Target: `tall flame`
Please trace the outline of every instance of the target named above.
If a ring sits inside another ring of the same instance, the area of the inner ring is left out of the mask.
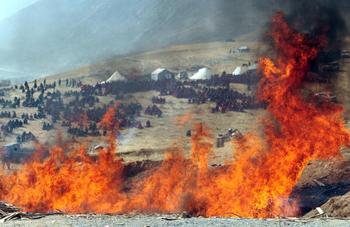
[[[276,47],[276,58],[274,62],[268,58],[261,58],[260,66],[263,77],[258,90],[258,98],[268,104],[269,117],[263,120],[264,136],[260,137],[251,132],[235,142],[234,160],[228,161],[225,166],[218,168],[208,168],[208,156],[212,151],[212,143],[210,134],[207,128],[200,124],[196,125],[192,138],[192,147],[190,159],[186,159],[183,150],[172,148],[166,155],[165,159],[158,168],[148,172],[144,177],[136,177],[128,182],[123,176],[123,162],[115,155],[116,149],[113,135],[110,140],[112,145],[102,151],[96,159],[87,155],[83,147],[69,153],[58,147],[53,148],[49,157],[43,161],[35,160],[26,164],[18,171],[8,175],[0,175],[0,199],[16,204],[29,211],[48,211],[59,210],[71,213],[127,213],[131,212],[150,213],[165,213],[186,211],[194,215],[210,216],[273,217],[285,215],[295,215],[297,211],[295,203],[287,201],[305,167],[311,160],[327,158],[340,155],[340,147],[349,145],[350,138],[342,120],[342,107],[333,103],[317,103],[305,100],[301,93],[302,82],[309,68],[310,61],[316,58],[319,50],[327,45],[324,35],[314,40],[298,33],[288,26],[281,13],[277,13],[273,19],[271,34]],[[108,110],[100,125],[106,127],[117,127],[117,121],[113,118],[116,112],[113,108]]]

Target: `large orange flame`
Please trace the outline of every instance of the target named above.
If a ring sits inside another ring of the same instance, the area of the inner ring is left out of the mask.
[[[84,148],[69,153],[58,147],[53,148],[49,157],[43,161],[35,159],[16,172],[0,176],[0,199],[16,204],[29,211],[50,211],[59,210],[71,213],[127,213],[131,212],[150,213],[166,213],[186,211],[194,215],[211,216],[272,217],[297,214],[297,207],[295,201],[288,201],[290,195],[305,167],[311,160],[327,158],[340,155],[340,147],[349,145],[350,138],[342,119],[342,107],[333,103],[317,103],[305,100],[301,93],[301,84],[308,70],[310,61],[316,57],[320,48],[326,47],[326,39],[322,36],[312,40],[290,28],[284,19],[282,14],[278,12],[273,19],[271,34],[276,47],[276,58],[274,62],[268,58],[260,59],[260,67],[263,75],[258,92],[258,98],[268,104],[269,117],[263,120],[264,135],[262,138],[254,134],[248,134],[235,142],[234,160],[219,168],[208,168],[208,156],[212,151],[211,136],[205,126],[199,124],[195,127],[192,139],[191,157],[187,160],[181,149],[171,149],[166,155],[165,159],[159,167],[131,180],[123,179],[123,161],[116,156],[115,136],[111,136],[111,146],[101,151],[97,159],[87,155]],[[116,127],[115,109],[111,108],[106,114],[101,123],[104,128]]]

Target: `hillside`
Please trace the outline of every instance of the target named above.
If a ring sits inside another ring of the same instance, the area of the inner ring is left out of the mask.
[[[257,60],[257,52],[261,51],[262,45],[252,39],[252,41],[244,41],[240,39],[234,42],[213,42],[192,44],[174,45],[157,50],[137,54],[133,54],[122,57],[118,57],[103,61],[94,64],[88,65],[64,72],[46,77],[47,79],[68,78],[73,78],[81,80],[85,83],[93,83],[100,82],[108,78],[113,72],[117,70],[126,77],[131,77],[149,74],[157,68],[162,67],[167,68],[174,72],[191,69],[193,67],[206,67],[211,68],[214,73],[220,74],[224,71],[232,73],[236,66]],[[229,53],[234,50],[243,45],[247,46],[252,50],[248,53]],[[250,37],[257,37],[259,33],[256,33]]]
[[[80,0],[80,8],[87,2],[92,3],[81,10],[87,13],[77,24],[69,23],[71,18],[62,18],[68,25],[61,28],[66,32],[72,27],[70,34],[63,34],[65,45],[59,46],[60,37],[42,41],[43,51],[38,64],[49,62],[62,69],[74,65],[74,69],[54,74],[47,72],[39,79],[0,89],[0,147],[3,151],[2,162],[4,166],[0,181],[1,199],[31,212],[61,211],[67,214],[85,213],[110,214],[179,214],[190,217],[235,217],[264,218],[299,217],[329,201],[322,207],[330,214],[340,207],[348,215],[346,204],[350,197],[346,194],[339,202],[331,199],[350,190],[350,169],[349,136],[350,120],[349,88],[350,56],[350,39],[344,36],[344,46],[339,47],[342,54],[327,61],[321,58],[330,54],[323,49],[324,42],[323,35],[312,36],[297,33],[299,28],[290,27],[281,14],[276,14],[271,25],[272,46],[266,45],[271,41],[261,35],[264,29],[242,30],[235,36],[229,30],[206,37],[200,28],[198,37],[194,27],[180,39],[177,36],[183,27],[176,23],[196,5],[192,0],[185,1],[180,5],[173,1],[165,8],[165,3],[159,0],[148,0],[147,8],[153,1],[152,16],[157,17],[146,30],[145,19],[134,21],[120,34],[125,35],[140,30],[144,36],[132,36],[115,46],[107,40],[100,40],[110,29],[103,30],[102,24],[112,23],[114,19],[105,15],[124,1],[101,0],[92,7],[93,0]],[[190,78],[145,78],[159,66],[175,73],[186,71],[190,75],[202,67],[208,67],[213,72],[205,80]],[[237,66],[257,64],[257,70],[238,74],[232,72]],[[92,36],[80,37],[85,29],[95,27],[99,43]],[[134,43],[128,53],[115,56],[117,46],[125,44],[124,51],[130,43]],[[125,2],[130,11],[123,15],[118,15],[119,19],[134,19],[134,8]],[[119,81],[106,81],[116,70],[125,78]],[[65,7],[63,16],[75,11],[74,20],[79,18],[73,3],[70,13]],[[205,21],[191,21],[191,25],[206,26]],[[192,9],[192,15],[200,14],[205,7]],[[22,163],[34,150],[38,151],[30,161]],[[210,22],[217,23],[227,27],[224,22],[211,19]],[[65,56],[53,60],[45,55]],[[47,7],[51,11],[49,0],[42,0]],[[344,104],[345,114],[340,113],[342,106],[336,103]],[[228,34],[235,39],[222,40]],[[76,51],[71,55],[66,55],[63,51]],[[258,87],[253,83],[261,77]],[[136,11],[142,15],[148,10]],[[67,60],[70,66],[61,66]],[[159,29],[152,30],[155,22]],[[257,62],[260,57],[265,57],[264,61]],[[117,23],[121,30],[124,23]],[[136,0],[141,4],[147,0]],[[44,24],[57,22],[48,20]],[[38,35],[41,28],[33,32]],[[153,11],[164,9],[158,14]],[[31,61],[35,62],[34,51]],[[12,71],[3,66],[4,71]]]
[[[217,1],[194,0],[176,1],[148,0],[136,0],[131,2],[127,0],[78,0],[74,1],[64,0],[41,0],[20,11],[13,16],[0,22],[0,66],[15,71],[39,75],[65,71],[86,64],[90,64],[101,60],[132,53],[137,53],[161,48],[170,45],[217,41],[224,41],[254,31],[266,22],[277,3],[269,4],[254,0],[242,1],[221,0]]]

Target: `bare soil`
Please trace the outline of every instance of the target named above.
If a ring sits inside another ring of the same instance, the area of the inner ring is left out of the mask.
[[[341,227],[350,225],[350,219],[333,219],[329,218],[325,219],[320,218],[318,219],[297,219],[293,218],[287,219],[253,219],[231,218],[181,218],[181,215],[146,215],[128,216],[124,215],[120,216],[98,215],[60,215],[58,216],[50,216],[35,220],[25,220],[9,221],[2,225],[7,226],[17,226],[43,227],[68,226],[66,227],[79,226],[83,227],[92,226],[106,227],[113,226],[130,226],[134,227],[157,226],[219,226],[260,227],[279,227],[284,226],[295,227],[299,226],[312,227],[322,227],[324,226]]]

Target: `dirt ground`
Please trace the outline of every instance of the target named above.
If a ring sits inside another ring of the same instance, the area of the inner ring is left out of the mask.
[[[300,226],[309,227],[321,227],[326,226],[337,227],[350,226],[350,220],[346,219],[333,219],[329,218],[325,219],[259,219],[225,218],[183,218],[173,215],[156,215],[148,216],[144,215],[130,216],[87,215],[80,215],[70,216],[66,215],[64,216],[49,216],[41,219],[33,220],[26,220],[10,221],[3,224],[4,226],[15,227],[19,226],[42,227],[46,226],[50,227],[73,226],[86,227],[90,226],[103,227],[122,226],[143,227],[150,226],[154,227],[159,226],[217,226],[262,227],[279,227],[283,226],[294,227]]]

